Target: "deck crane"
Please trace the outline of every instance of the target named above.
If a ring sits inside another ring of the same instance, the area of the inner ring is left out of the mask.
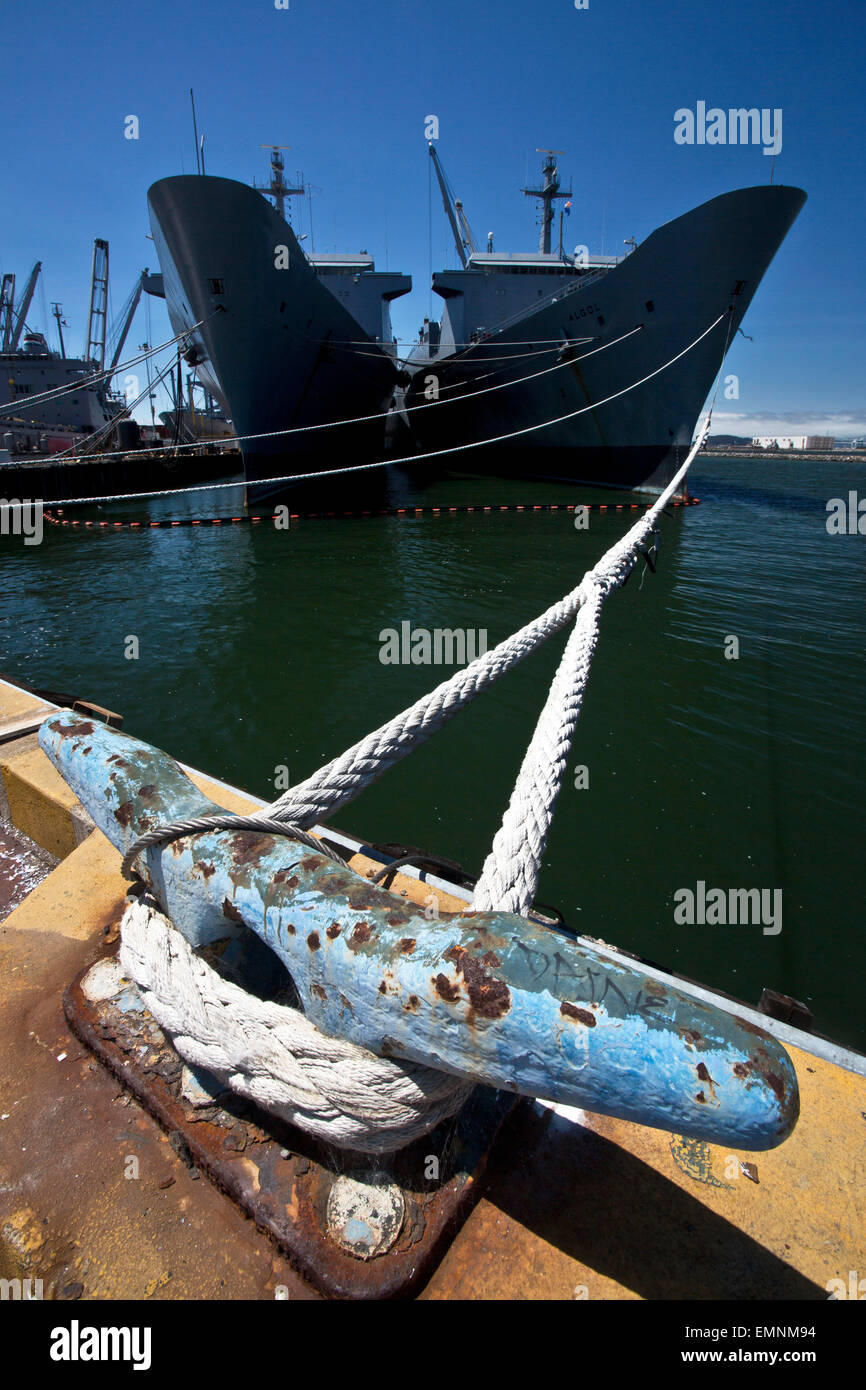
[[[113,371],[119,362],[132,321],[140,300],[145,283],[149,276],[149,271],[146,267],[135,283],[124,310],[122,312],[123,316],[117,336],[117,340],[109,366],[109,370]]]
[[[468,263],[468,255],[478,250],[461,201],[455,199],[440,161],[432,140],[427,143],[442,196],[443,203],[451,228],[461,265],[465,269]]]
[[[14,318],[15,276],[13,272],[3,275],[2,286],[0,293],[0,335],[0,349],[4,353],[8,352],[13,330]]]
[[[83,357],[85,361],[92,361],[97,363],[101,371],[104,367],[105,353],[109,266],[109,246],[106,240],[95,238],[94,243],[91,280],[91,294],[87,333]]]
[[[22,331],[26,326],[25,321],[31,305],[42,263],[37,260],[26,283],[17,313],[15,315],[8,347],[5,351],[16,352]]]

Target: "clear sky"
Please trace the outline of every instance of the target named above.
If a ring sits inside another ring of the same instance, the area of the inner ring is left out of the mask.
[[[32,2],[4,7],[0,127],[4,131],[0,265],[22,282],[36,258],[43,260],[44,278],[28,322],[44,328],[52,300],[61,300],[68,320],[67,348],[80,352],[85,331],[92,239],[106,236],[111,246],[112,309],[117,313],[142,266],[157,269],[146,213],[146,188],[161,176],[195,169],[188,88],[194,86],[208,172],[249,181],[267,174],[266,142],[288,145],[287,175],[301,169],[314,194],[293,217],[297,232],[309,232],[310,210],[316,250],[371,251],[378,265],[413,275],[414,293],[394,306],[397,337],[411,339],[429,308],[428,176],[423,120],[432,113],[440,119],[439,153],[480,243],[493,229],[498,250],[535,249],[535,206],[518,188],[539,175],[538,146],[561,149],[560,172],[575,185],[566,243],[611,252],[719,192],[769,181],[771,161],[757,145],[676,145],[674,112],[684,106],[782,108],[782,142],[773,181],[803,186],[810,199],[763,282],[743,326],[754,342],[737,337],[726,368],[740,377],[740,399],[719,402],[714,431],[866,433],[866,193],[866,4],[861,0],[590,0],[584,10],[564,0],[290,0],[286,10],[269,0],[159,0],[146,4]],[[171,336],[164,307],[152,300],[150,330],[141,308],[127,346]],[[432,207],[432,268],[456,261],[439,198]],[[140,139],[124,139],[124,120],[139,117]]]

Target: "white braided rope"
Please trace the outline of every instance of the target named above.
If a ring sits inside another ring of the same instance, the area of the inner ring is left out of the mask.
[[[654,528],[659,515],[682,482],[705,437],[708,426],[701,432],[682,465],[655,503],[582,579],[579,585],[536,618],[428,693],[263,809],[263,815],[309,827],[351,801],[404,756],[439,730],[450,718],[564,626],[574,617],[591,593],[599,592],[602,599],[624,580]]]
[[[475,888],[472,905],[475,910],[512,912],[525,915],[532,906],[553,812],[571,747],[598,637],[602,596],[595,582],[578,615],[523,762],[504,817]]]
[[[460,1109],[473,1086],[447,1073],[407,1061],[382,1058],[353,1043],[324,1034],[298,1010],[262,1001],[227,981],[199,957],[152,901],[141,897],[128,905],[121,923],[120,965],[142,994],[145,1005],[171,1039],[176,1050],[190,1065],[203,1068],[228,1088],[280,1118],[331,1144],[368,1153],[387,1153],[405,1146]]]
[[[709,429],[708,421],[668,488],[630,531],[583,577],[586,595],[528,747],[507,808],[474,891],[472,908],[526,914],[532,907],[553,814],[572,744],[598,639],[603,601],[623,581],[648,537],[664,505],[686,474]]]
[[[143,899],[128,907],[122,925],[121,962],[182,1057],[264,1109],[335,1145],[375,1153],[393,1152],[426,1133],[462,1106],[472,1087],[448,1074],[415,1064],[380,1058],[356,1045],[325,1035],[298,1011],[264,1002],[225,981],[197,956],[165,917]],[[577,614],[577,618],[519,773],[512,796],[475,891],[474,908],[526,913],[532,904],[550,824],[583,701],[605,598],[626,579],[665,506],[681,484],[709,429],[709,417],[683,463],[656,502],[583,578],[578,586],[534,620],[265,808],[260,816],[307,827],[355,798],[363,789]]]

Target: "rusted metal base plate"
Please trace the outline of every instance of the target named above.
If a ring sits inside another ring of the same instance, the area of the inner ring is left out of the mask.
[[[192,1169],[200,1169],[273,1239],[305,1278],[327,1296],[351,1299],[380,1299],[413,1294],[426,1282],[471,1209],[496,1133],[521,1098],[485,1087],[477,1087],[459,1114],[396,1155],[373,1158],[324,1145],[240,1098],[220,1096],[220,1103],[191,1104],[181,1093],[184,1064],[132,987],[112,999],[93,1002],[81,988],[86,970],[64,992],[64,1010],[71,1029],[168,1132],[174,1148]],[[348,1176],[368,1184],[396,1184],[402,1191],[406,1212],[396,1241],[387,1252],[365,1260],[347,1253],[328,1233],[326,1210],[335,1179]]]

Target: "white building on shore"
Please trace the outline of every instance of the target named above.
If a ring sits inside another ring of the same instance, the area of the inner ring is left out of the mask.
[[[752,438],[752,446],[764,449],[820,451],[828,451],[833,449],[835,444],[835,437],[823,436],[762,436]]]

